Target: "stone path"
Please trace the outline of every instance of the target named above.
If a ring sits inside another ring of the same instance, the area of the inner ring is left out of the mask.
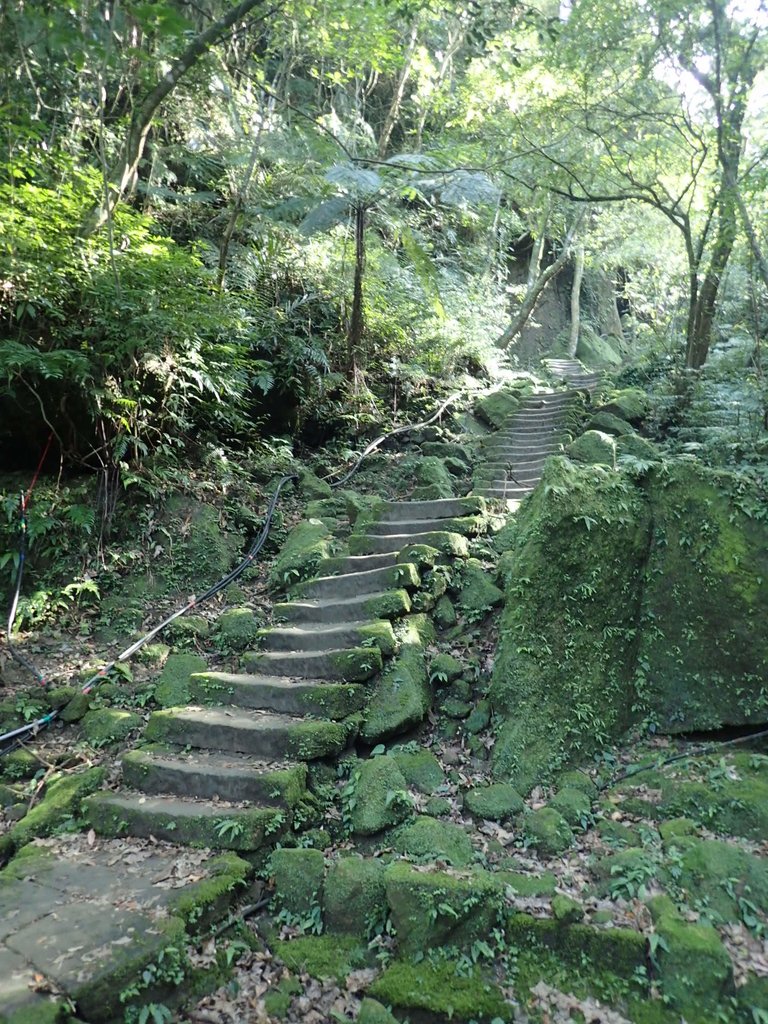
[[[424,545],[454,557],[468,555],[467,536],[479,530],[487,498],[519,502],[539,481],[545,459],[566,439],[576,393],[563,391],[528,397],[503,429],[485,439],[475,475],[475,496],[431,501],[382,502],[377,519],[349,538],[348,553],[320,562],[318,578],[292,587],[291,598],[273,609],[281,623],[263,632],[261,647],[242,656],[240,673],[202,672],[191,677],[192,704],[153,712],[147,725],[144,746],[124,754],[120,789],[95,793],[85,803],[95,849],[78,848],[82,859],[74,861],[64,846],[50,849],[45,867],[26,876],[16,860],[0,877],[0,904],[5,908],[0,968],[0,1015],[43,999],[28,986],[35,972],[53,980],[93,1023],[108,1019],[114,1007],[95,980],[112,977],[112,996],[117,990],[115,980],[155,957],[172,934],[183,935],[184,922],[175,915],[178,901],[151,879],[167,876],[182,853],[179,847],[158,846],[136,873],[119,857],[120,843],[145,840],[202,847],[197,882],[224,869],[211,850],[250,853],[273,845],[312,804],[306,786],[308,763],[340,754],[360,735],[364,710],[387,659],[398,652],[397,621],[412,611],[412,594],[421,582],[419,554]],[[580,367],[561,362],[562,376],[579,389],[596,386]],[[235,857],[228,870],[248,872]],[[216,905],[221,913],[227,899],[218,894]]]

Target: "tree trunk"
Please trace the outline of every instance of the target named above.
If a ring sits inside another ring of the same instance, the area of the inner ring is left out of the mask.
[[[353,292],[353,300],[348,331],[348,362],[353,380],[356,382],[364,363],[362,345],[364,330],[363,291],[363,282],[365,266],[365,241],[364,236],[366,207],[361,203],[355,206],[355,262]]]
[[[245,176],[236,196],[230,216],[220,243],[218,269],[218,285],[219,289],[223,288],[230,244],[241,212],[244,206],[248,190],[255,168],[258,156],[258,150],[262,128],[260,123],[253,141]]]
[[[418,24],[416,21],[412,27],[409,41],[404,57],[404,62],[397,83],[393,97],[382,128],[378,146],[378,157],[383,160],[386,156],[392,132],[399,116],[401,106],[406,86],[411,70],[418,37]]]
[[[746,236],[760,277],[764,285],[768,288],[768,262],[762,251],[756,232],[745,203],[741,195],[736,192],[735,198]]]
[[[574,274],[571,295],[570,309],[571,315],[570,333],[567,354],[568,358],[575,358],[578,345],[580,326],[580,295],[585,263],[585,252],[583,244],[576,246],[574,261]]]
[[[106,222],[123,196],[132,192],[136,182],[139,163],[142,157],[153,119],[159,107],[171,93],[182,78],[225,32],[264,0],[243,0],[192,40],[184,52],[155,85],[134,110],[118,159],[107,175],[104,199],[89,212],[80,227],[79,235],[86,238],[98,231]],[[261,17],[266,17],[279,7],[279,2]]]
[[[569,257],[573,240],[579,229],[584,217],[584,211],[581,211],[567,233],[560,253],[555,261],[544,269],[526,295],[521,308],[513,321],[496,342],[497,346],[503,348],[508,348],[526,325],[542,293],[547,285],[560,271],[565,265]]]

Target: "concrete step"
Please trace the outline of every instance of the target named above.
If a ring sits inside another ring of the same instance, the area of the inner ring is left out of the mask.
[[[393,567],[397,565],[396,552],[386,552],[375,554],[338,556],[322,559],[318,566],[318,572],[324,574],[319,578],[325,578],[332,574],[341,574],[339,575],[362,573],[385,567]]]
[[[274,676],[285,676],[306,679],[352,682],[363,682],[381,670],[383,664],[381,650],[376,646],[312,652],[245,652],[240,659],[243,671]]]
[[[302,763],[281,765],[240,754],[198,750],[189,751],[179,747],[157,745],[126,752],[122,758],[122,776],[126,787],[152,795],[171,794],[197,799],[255,803],[267,806],[293,807],[306,790],[307,767]]]
[[[409,613],[411,609],[411,601],[407,590],[401,589],[372,593],[362,593],[358,596],[338,599],[328,598],[316,600],[297,601],[273,605],[273,614],[276,619],[298,624],[320,623],[324,624],[333,623],[339,624],[354,621],[367,621],[372,618],[398,618]]]
[[[526,446],[500,445],[487,449],[484,454],[487,459],[494,458],[508,459],[518,462],[535,459],[541,456],[548,456],[559,451],[562,446],[558,443],[548,445]]]
[[[406,521],[416,519],[432,519],[462,517],[480,514],[485,511],[485,503],[481,497],[473,495],[468,497],[420,501],[384,502],[380,512],[379,517],[381,521],[388,522]]]
[[[389,564],[379,568],[349,572],[342,575],[320,577],[297,585],[291,588],[291,595],[301,598],[335,600],[372,595],[395,588],[418,587],[421,581],[416,566],[411,563],[404,564]]]
[[[458,533],[467,536],[477,534],[479,526],[483,523],[482,519],[476,516],[439,519],[416,519],[390,522],[384,521],[368,524],[365,529],[367,534],[380,536],[424,533],[438,531],[446,531]]]
[[[367,699],[367,690],[359,684],[330,682],[318,680],[301,680],[289,677],[219,672],[193,673],[189,683],[191,699],[201,705],[234,705],[245,709],[264,710],[295,716],[311,715],[334,720],[340,720],[363,709]]]
[[[410,545],[426,545],[436,548],[444,553],[465,558],[469,552],[466,538],[460,534],[448,531],[430,531],[432,532],[406,533],[385,536],[376,536],[368,534],[351,534],[348,542],[350,550],[358,554],[383,553],[396,553]]]
[[[502,496],[508,499],[521,499],[531,493],[534,487],[516,487],[511,482],[505,485],[505,480],[495,480],[483,485],[481,489],[483,494],[491,493],[498,496]]]
[[[262,642],[261,650],[267,652],[322,652],[339,650],[348,646],[353,647],[363,646],[367,643],[375,644],[386,655],[391,655],[395,651],[397,644],[391,624],[388,620],[345,622],[340,624],[316,623],[300,625],[273,627],[259,631],[259,636]]]
[[[147,797],[141,794],[125,791],[117,793],[99,792],[88,798],[85,804],[86,816],[95,832],[106,837],[116,838],[129,835],[163,840],[177,844],[243,851],[257,850],[276,841],[286,821],[286,814],[278,808],[229,807],[213,801],[198,801],[167,795]]]
[[[144,736],[150,741],[222,751],[246,753],[264,759],[287,759],[309,761],[337,754],[344,750],[357,729],[356,719],[339,722],[296,718],[289,716],[235,708],[189,706],[189,707],[156,711],[150,717]]]

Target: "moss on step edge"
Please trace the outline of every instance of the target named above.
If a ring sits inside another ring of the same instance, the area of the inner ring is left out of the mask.
[[[434,633],[427,616],[414,615],[402,620],[399,654],[376,681],[364,718],[360,736],[368,742],[374,743],[408,730],[423,721],[431,706],[431,694],[427,675],[425,645],[434,638]]]
[[[94,767],[83,771],[63,776],[48,783],[43,798],[23,819],[14,825],[9,832],[9,846],[18,849],[35,838],[48,836],[56,829],[79,814],[84,799],[97,790],[102,784],[106,776],[106,769]]]
[[[476,966],[468,970],[464,966],[459,974],[458,965],[447,961],[439,964],[425,961],[418,964],[395,962],[370,986],[369,993],[384,1004],[391,1005],[406,1014],[427,1013],[432,1021],[476,1021],[480,1024],[490,1024],[492,1020],[509,1021],[513,1020],[513,1006],[506,1002],[499,987],[482,973],[482,969]]]
[[[318,519],[309,519],[298,524],[292,529],[275,561],[269,577],[270,586],[274,589],[284,589],[315,574],[318,565],[322,559],[330,557],[333,537],[327,527]]]
[[[155,691],[155,699],[160,707],[168,707],[181,706],[189,702],[191,697],[190,684],[190,676],[205,670],[207,666],[206,661],[203,657],[192,654],[181,654],[173,653],[168,656],[157,680]]]
[[[353,791],[351,799],[351,822],[353,831],[360,835],[371,835],[402,822],[413,813],[408,795],[406,781],[393,757],[388,755],[374,756],[361,764],[353,779]]]

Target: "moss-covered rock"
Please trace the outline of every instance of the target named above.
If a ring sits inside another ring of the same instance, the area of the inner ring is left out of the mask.
[[[548,896],[555,895],[557,880],[554,874],[549,871],[539,875],[504,869],[498,871],[496,877],[506,886],[512,889],[515,894],[523,898]]]
[[[412,1019],[439,1021],[477,1022],[483,1024],[496,1020],[505,1022],[513,1020],[513,1007],[506,1002],[498,986],[483,975],[480,968],[476,967],[467,972],[465,967],[459,974],[456,966],[449,962],[438,964],[425,961],[418,964],[394,963],[371,985],[370,993],[383,1002],[396,1007]]]
[[[454,496],[454,483],[452,475],[445,466],[442,459],[432,456],[424,456],[415,461],[413,468],[413,475],[417,485],[412,494],[414,500],[435,500],[449,498]]]
[[[453,603],[446,594],[437,600],[433,612],[433,618],[436,625],[441,629],[447,629],[455,625],[457,618],[456,610]]]
[[[568,824],[574,827],[586,827],[591,815],[591,799],[580,789],[568,786],[560,789],[549,802],[549,806],[558,811]]]
[[[107,773],[102,768],[94,767],[84,771],[64,776],[49,783],[42,799],[22,820],[11,828],[10,837],[15,848],[19,848],[34,838],[47,836],[57,828],[76,816],[85,797],[99,789]]]
[[[61,711],[59,717],[61,721],[67,724],[73,724],[82,720],[89,710],[90,706],[94,699],[94,694],[90,692],[88,693],[78,692]]]
[[[706,1019],[706,1015],[716,1016],[726,999],[734,990],[731,960],[715,929],[709,925],[688,923],[675,913],[668,910],[659,916],[655,923],[655,930],[660,939],[656,952],[656,964],[665,997],[673,1007],[685,1017],[692,1020]]]
[[[354,971],[370,965],[366,945],[355,937],[335,935],[306,935],[286,941],[277,940],[272,943],[273,951],[289,970],[299,973],[306,973],[315,978],[322,979],[332,978],[339,984],[343,986],[348,975]]]
[[[341,858],[332,865],[328,872],[325,883],[325,922],[327,931],[368,937],[386,919],[386,902],[384,880],[384,863],[378,859],[365,859],[354,855]]]
[[[305,498],[309,500],[317,500],[330,498],[333,492],[328,482],[321,479],[305,467],[299,468],[299,476],[298,491]]]
[[[768,913],[768,864],[765,860],[731,843],[678,836],[674,842],[670,841],[668,847],[676,846],[678,850],[674,880],[687,896],[690,905],[705,907],[707,914],[716,915],[715,920],[739,922],[742,918],[744,906],[751,905],[763,913]]]
[[[611,392],[607,401],[602,404],[599,411],[611,413],[635,426],[639,425],[647,416],[651,409],[651,400],[648,394],[640,388],[632,387]]]
[[[131,712],[110,708],[99,708],[87,712],[81,723],[83,734],[89,743],[94,746],[102,746],[125,739],[131,731],[141,726],[142,722],[140,715]]]
[[[324,865],[323,853],[319,850],[296,848],[283,848],[273,851],[270,861],[270,872],[274,881],[274,901],[280,911],[290,918],[308,919],[315,908],[321,912],[323,907]]]
[[[200,656],[191,654],[170,654],[167,658],[163,667],[158,677],[155,689],[155,700],[160,707],[174,707],[186,705],[191,700],[190,679],[191,674],[204,672],[207,666],[204,658]]]
[[[210,623],[203,615],[187,614],[175,620],[168,628],[168,634],[174,642],[189,640],[203,639],[210,634]]]
[[[600,410],[592,416],[587,425],[587,430],[598,431],[616,437],[634,433],[633,427],[629,423],[617,416],[605,410]]]
[[[615,466],[616,460],[616,443],[612,435],[598,430],[588,430],[573,442],[566,449],[569,458],[576,462],[594,465]]]
[[[247,649],[255,643],[263,621],[255,615],[252,609],[245,607],[228,608],[216,620],[216,632],[220,641],[227,650],[241,652]]]
[[[445,775],[439,762],[432,752],[423,748],[416,750],[393,750],[392,755],[408,784],[422,793],[429,795],[433,793],[445,783]]]
[[[522,797],[511,785],[504,783],[496,783],[485,787],[468,790],[464,795],[464,807],[472,814],[479,818],[496,821],[506,820],[522,812],[525,806]]]
[[[466,832],[461,826],[436,820],[429,816],[420,816],[413,822],[404,826],[392,839],[392,846],[398,852],[419,860],[431,862],[444,861],[458,868],[467,866],[472,862],[474,854],[472,844]]]
[[[553,807],[545,807],[531,812],[526,817],[524,821],[524,830],[526,842],[540,853],[546,856],[555,856],[569,847],[573,841],[573,833],[567,821]]]
[[[399,651],[397,656],[378,679],[366,711],[360,734],[369,742],[377,742],[411,729],[425,718],[431,706],[431,692],[428,683],[425,649],[426,638],[429,634],[423,617],[415,615],[403,620]]]
[[[558,790],[565,788],[578,790],[587,795],[591,800],[597,798],[598,794],[598,790],[597,786],[590,776],[584,771],[577,770],[573,770],[562,773],[558,776],[557,783]]]
[[[579,335],[579,339],[576,351],[577,358],[588,368],[609,368],[621,365],[622,358],[618,348],[618,340],[600,336],[586,325],[582,325]]]
[[[503,884],[491,874],[479,870],[465,876],[441,871],[425,871],[405,862],[396,862],[385,870],[385,884],[390,914],[397,936],[398,952],[405,957],[441,946],[453,946],[466,950],[478,938],[485,940],[501,918]]]
[[[396,1019],[381,1003],[376,1000],[366,997],[361,1002],[356,1024],[398,1024]]]
[[[356,834],[371,835],[404,821],[413,812],[407,796],[407,783],[394,758],[384,755],[371,758],[360,765],[354,788],[354,806],[351,813],[352,828]]]
[[[477,400],[474,409],[475,414],[480,420],[496,430],[501,429],[520,408],[520,399],[512,390],[505,388],[501,388]]]
[[[427,802],[424,808],[424,813],[432,817],[438,818],[443,817],[448,817],[452,812],[452,804],[450,800],[446,798],[437,796],[433,796]]]
[[[584,916],[584,908],[582,904],[568,896],[563,894],[558,894],[552,897],[551,907],[554,920],[562,924],[575,924],[580,922]]]
[[[320,561],[331,556],[332,538],[330,530],[318,519],[309,519],[296,525],[290,533],[278,556],[270,573],[270,585],[275,589],[288,587],[293,584],[309,578],[314,575]]]
[[[585,962],[595,966],[595,973],[609,972],[615,976],[627,980],[636,976],[638,968],[645,968],[647,959],[647,945],[645,937],[642,933],[625,928],[617,927],[605,929],[577,923],[571,924],[551,918],[535,918],[529,915],[513,912],[506,923],[507,941],[516,946],[534,950],[538,947],[552,951],[565,963],[581,969]]]
[[[495,585],[479,560],[474,558],[468,558],[461,568],[461,580],[458,590],[457,605],[462,612],[472,618],[476,618],[501,604],[504,596],[502,591]]]
[[[465,721],[464,728],[466,732],[471,735],[475,735],[487,729],[491,720],[491,712],[490,703],[486,700],[480,700],[474,707]]]

